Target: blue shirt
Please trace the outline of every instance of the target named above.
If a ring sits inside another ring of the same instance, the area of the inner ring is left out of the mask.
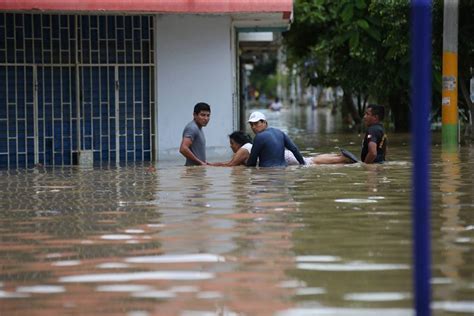
[[[263,131],[256,134],[252,148],[247,162],[247,166],[256,166],[258,158],[260,168],[261,167],[283,167],[287,166],[284,153],[285,149],[286,148],[292,152],[300,164],[304,165],[305,163],[303,158],[296,146],[286,134],[279,130],[274,128],[267,128]]]

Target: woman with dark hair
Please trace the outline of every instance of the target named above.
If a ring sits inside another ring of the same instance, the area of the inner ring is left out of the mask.
[[[245,165],[249,155],[252,145],[252,141],[251,137],[243,132],[239,131],[235,131],[229,135],[230,147],[234,153],[234,154],[230,161],[222,162],[208,163],[208,165],[213,166],[223,166],[228,167],[232,166]]]

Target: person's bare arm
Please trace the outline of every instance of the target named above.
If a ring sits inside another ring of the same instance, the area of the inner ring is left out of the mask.
[[[367,164],[373,163],[376,158],[377,154],[377,144],[374,142],[369,142],[368,147],[368,152],[365,158],[364,163],[369,163]]]
[[[192,141],[191,139],[187,137],[183,137],[180,147],[180,153],[187,158],[201,165],[205,165],[206,163],[202,161],[194,155],[190,149],[191,144],[192,146]]]
[[[244,165],[247,160],[249,156],[249,152],[245,149],[244,148],[240,148],[233,156],[231,160],[227,162],[208,163],[210,164],[208,165],[215,166],[220,166],[229,167],[233,166]]]

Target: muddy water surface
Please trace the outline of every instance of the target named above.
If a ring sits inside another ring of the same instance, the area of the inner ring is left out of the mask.
[[[51,168],[0,172],[0,315],[140,315],[290,315],[412,315],[411,182],[410,143],[408,135],[390,135],[390,161],[384,165],[366,166],[361,164],[262,170],[253,168],[183,167],[181,161],[119,167],[73,168]],[[443,153],[434,136],[432,174],[432,286],[434,315],[473,315],[474,310],[474,148],[465,146],[455,153]],[[334,151],[338,145],[358,153],[361,135],[342,133],[328,111],[284,111],[280,113],[268,113],[269,123],[288,132],[306,155]]]

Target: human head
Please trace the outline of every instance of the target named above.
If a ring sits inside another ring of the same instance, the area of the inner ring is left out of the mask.
[[[194,107],[194,112],[193,114],[194,120],[198,126],[200,128],[207,125],[210,119],[210,114],[211,110],[209,104],[202,102],[198,102]]]
[[[211,112],[210,105],[206,103],[202,102],[198,102],[194,107],[194,114],[198,114],[202,111],[204,111]]]
[[[372,112],[372,115],[374,115],[378,116],[379,121],[383,121],[385,113],[384,106],[376,104],[369,104],[367,107],[368,110],[370,108]]]
[[[267,125],[266,117],[263,113],[257,111],[253,112],[252,112],[248,120],[249,123],[251,128],[254,133],[258,133],[266,129]]]
[[[252,141],[251,137],[247,134],[241,131],[235,131],[229,135],[230,145],[231,148],[234,153],[241,147],[245,144],[248,143],[252,143]]]
[[[374,124],[378,123],[384,119],[385,112],[384,110],[384,106],[376,104],[369,104],[366,109],[366,111],[364,117],[364,121],[366,125],[366,126],[370,126]]]

